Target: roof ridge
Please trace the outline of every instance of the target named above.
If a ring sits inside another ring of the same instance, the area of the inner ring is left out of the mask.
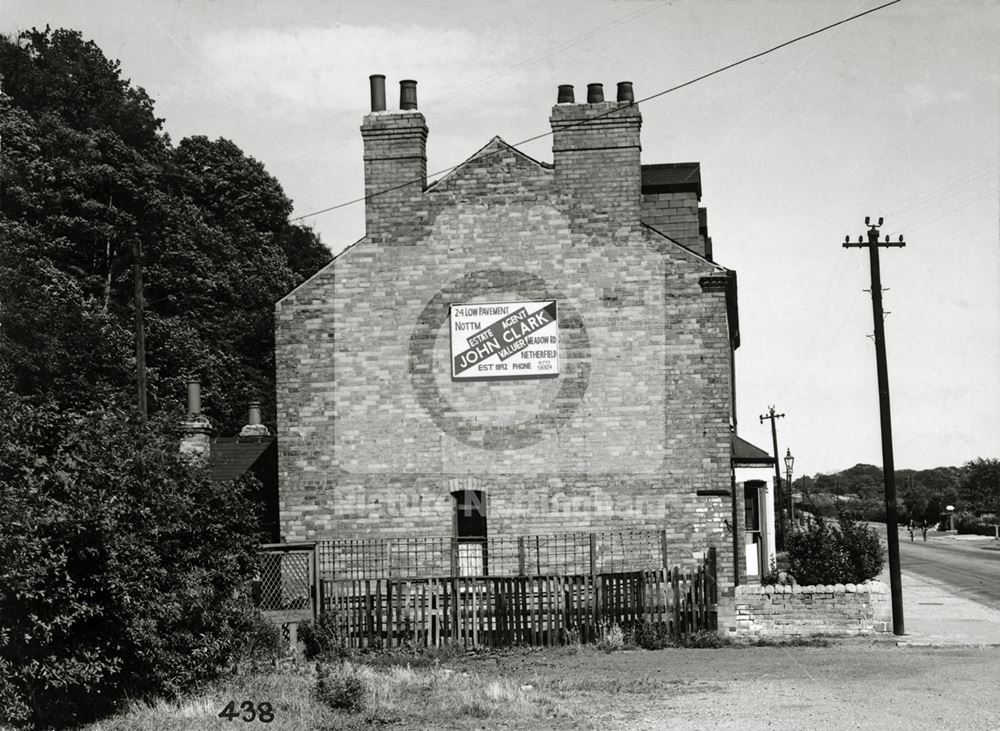
[[[640,221],[640,226],[658,235],[702,262],[709,264],[723,272],[731,271],[724,266],[710,259],[691,248],[681,243],[663,232],[644,222]]]
[[[424,192],[432,192],[436,187],[455,176],[458,172],[470,163],[487,155],[483,154],[491,145],[498,143],[504,148],[513,152],[530,162],[544,169],[552,169],[552,165],[537,160],[513,145],[507,142],[499,135],[494,135],[490,140],[465,160],[449,169],[447,173],[430,184],[426,187]]]

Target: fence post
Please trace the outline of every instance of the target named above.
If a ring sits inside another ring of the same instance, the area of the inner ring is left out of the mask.
[[[600,591],[599,578],[597,575],[597,537],[595,533],[589,533],[590,545],[590,571],[593,603],[591,612],[593,624],[592,632],[594,637],[599,636],[600,608]]]
[[[669,568],[668,559],[666,529],[661,529],[659,532],[662,568]]]
[[[309,589],[312,608],[313,621],[315,622],[322,610],[321,607],[322,596],[321,591],[321,581],[318,572],[318,543],[312,550],[309,555]]]
[[[707,568],[711,587],[710,592],[709,601],[714,604],[718,602],[717,593],[717,551],[715,547],[710,547],[708,553],[708,564]]]
[[[673,600],[673,626],[674,631],[673,633],[676,638],[680,638],[683,633],[681,626],[681,600],[679,582],[679,568],[675,565],[672,570],[671,577]]]
[[[452,635],[452,640],[457,643],[459,639],[459,603],[458,580],[458,541],[457,536],[452,538],[451,545],[451,604],[450,609],[451,613]]]
[[[519,571],[519,575],[525,575],[526,572],[525,540],[523,536],[518,536],[518,549]]]

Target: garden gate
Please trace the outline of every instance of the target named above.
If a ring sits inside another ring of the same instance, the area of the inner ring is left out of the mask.
[[[317,613],[317,555],[315,542],[265,544],[261,546],[261,567],[259,577],[254,583],[254,597],[258,607],[264,616],[281,627],[285,638],[293,648],[297,643],[297,630],[300,622],[316,619]]]

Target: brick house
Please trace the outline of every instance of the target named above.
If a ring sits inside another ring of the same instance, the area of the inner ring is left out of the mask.
[[[742,553],[743,496],[736,491],[733,472],[734,352],[739,344],[735,273],[714,262],[697,163],[641,165],[640,114],[628,83],[619,84],[618,101],[603,101],[601,85],[590,85],[587,104],[572,102],[572,87],[562,87],[552,113],[553,163],[538,162],[496,137],[445,177],[426,184],[426,118],[416,109],[416,82],[402,82],[400,111],[384,111],[384,77],[372,77],[373,111],[363,119],[367,235],[275,305],[281,533],[289,541],[341,538],[452,536],[471,542],[486,536],[643,529],[664,530],[673,556],[685,562],[716,546],[722,584],[733,585],[735,552]]]

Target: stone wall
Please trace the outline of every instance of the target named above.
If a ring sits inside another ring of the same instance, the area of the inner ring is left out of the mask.
[[[891,632],[891,604],[887,586],[880,581],[870,581],[863,584],[845,584],[808,586],[768,585],[744,585],[736,588],[735,596],[719,603],[719,630],[736,639],[799,637],[818,634],[852,636]]]

